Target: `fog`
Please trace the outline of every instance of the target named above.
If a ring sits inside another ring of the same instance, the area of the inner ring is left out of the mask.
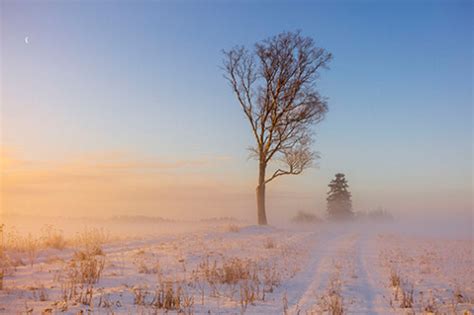
[[[127,238],[134,238],[151,237],[166,234],[180,234],[211,229],[216,226],[224,227],[229,224],[236,224],[240,226],[251,226],[256,224],[256,218],[252,216],[242,217],[226,216],[224,212],[222,216],[183,217],[179,219],[163,217],[138,215],[108,216],[75,216],[69,217],[65,214],[61,216],[23,215],[7,214],[2,217],[0,222],[6,225],[6,230],[10,229],[25,235],[30,234],[39,235],[46,226],[53,226],[60,229],[68,238],[89,228],[96,228],[101,229],[112,235]],[[323,213],[318,214],[322,221],[315,223],[294,223],[294,217],[289,215],[273,218],[270,210],[269,225],[280,228],[307,231],[316,231],[330,227],[341,229],[346,228],[357,231],[371,230],[380,233],[392,233],[428,237],[458,239],[474,239],[474,229],[472,213],[467,213],[463,216],[452,217],[445,215],[432,216],[412,215],[396,216],[392,219],[386,220],[356,219],[350,222],[328,222]]]
[[[192,207],[196,212],[178,212],[168,216],[139,215],[129,211],[127,215],[81,215],[80,211],[71,216],[67,210],[60,215],[46,215],[3,213],[0,219],[0,312],[13,313],[24,308],[26,302],[35,310],[53,309],[57,311],[73,310],[77,311],[103,307],[104,299],[114,302],[105,306],[117,313],[137,312],[154,308],[173,310],[172,306],[155,304],[156,296],[165,296],[164,291],[179,295],[179,302],[189,298],[197,302],[178,306],[189,308],[189,314],[204,314],[211,309],[230,313],[279,314],[282,307],[288,307],[288,314],[298,314],[300,310],[326,310],[329,296],[347,310],[359,314],[391,314],[394,308],[407,309],[402,298],[413,288],[415,299],[407,305],[416,310],[426,309],[426,300],[419,298],[425,292],[436,291],[436,307],[444,311],[464,312],[473,308],[473,228],[472,213],[430,214],[429,209],[413,214],[395,212],[376,218],[365,212],[355,212],[354,219],[347,221],[333,221],[326,218],[325,211],[305,211],[303,221],[289,204],[270,199],[267,210],[270,225],[257,225],[253,197],[238,201],[246,208],[243,212],[222,210],[213,212],[199,211],[205,203]],[[244,298],[235,294],[236,285],[241,291],[250,280],[254,289],[264,285],[263,293],[255,289],[253,303],[242,309]],[[98,279],[88,287],[89,295],[84,295],[83,281],[92,275]],[[138,293],[143,292],[144,300],[137,300]],[[230,274],[238,280],[225,280]],[[463,296],[453,302],[453,296]],[[254,275],[249,281],[246,273]],[[213,274],[218,278],[205,278]]]

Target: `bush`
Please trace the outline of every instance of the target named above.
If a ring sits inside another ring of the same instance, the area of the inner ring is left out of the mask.
[[[76,245],[81,248],[83,252],[87,253],[89,255],[103,255],[102,245],[109,241],[109,235],[102,230],[93,228],[91,229],[86,229],[81,233],[77,234],[75,240],[74,240]]]
[[[60,250],[64,249],[65,248],[67,244],[62,232],[62,231],[55,228],[51,225],[46,225],[42,230],[42,235],[41,239],[44,247],[47,248],[54,248]]]
[[[73,256],[69,263],[66,265],[65,270],[66,275],[61,284],[63,300],[66,302],[70,300],[87,305],[91,305],[94,294],[94,285],[99,282],[100,279],[105,266],[105,257],[91,252],[77,251]]]
[[[238,233],[240,231],[240,227],[234,224],[230,224],[226,227],[226,231],[229,232]]]
[[[315,214],[310,213],[302,211],[299,211],[296,216],[295,215],[292,219],[293,222],[298,223],[316,223],[321,222],[321,219]]]
[[[274,240],[275,239],[270,238],[266,238],[264,242],[264,248],[267,249],[272,249],[276,248],[276,244]]]

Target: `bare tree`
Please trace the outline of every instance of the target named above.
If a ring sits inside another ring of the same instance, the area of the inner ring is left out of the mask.
[[[224,52],[224,76],[229,82],[248,120],[256,142],[251,151],[259,163],[258,185],[256,189],[257,201],[258,223],[262,225],[267,224],[265,208],[265,185],[278,177],[285,175],[296,175],[302,173],[319,156],[311,149],[312,137],[311,127],[321,121],[327,111],[326,101],[318,94],[315,84],[320,69],[327,68],[328,62],[332,59],[332,55],[322,48],[317,47],[311,38],[302,36],[299,32],[285,32],[257,43],[252,51],[240,46]],[[284,166],[275,170],[270,176],[266,177],[267,167],[272,160],[279,160]]]

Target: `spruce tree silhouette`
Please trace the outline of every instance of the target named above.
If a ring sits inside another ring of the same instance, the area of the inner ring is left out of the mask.
[[[327,202],[327,206],[328,218],[336,220],[344,220],[349,219],[353,217],[352,207],[351,194],[348,189],[349,187],[345,178],[345,175],[341,173],[337,173],[332,181],[328,185],[330,189],[328,193]]]

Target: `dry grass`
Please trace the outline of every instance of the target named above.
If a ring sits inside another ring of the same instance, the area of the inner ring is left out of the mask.
[[[36,260],[37,255],[39,246],[39,241],[30,234],[27,234],[29,235],[25,238],[24,238],[21,245],[24,246],[22,249],[27,255],[28,260],[32,268]]]
[[[70,300],[81,303],[85,305],[91,305],[94,292],[94,285],[100,280],[105,264],[105,256],[87,255],[89,256],[77,255],[66,265],[65,275],[66,275],[61,284],[63,300],[67,302]]]
[[[184,292],[181,284],[171,281],[167,281],[160,284],[156,291],[152,304],[155,307],[159,309],[172,310],[179,310],[185,305],[182,305],[185,299]],[[186,297],[187,307],[188,308],[194,303],[189,301],[190,297]]]
[[[288,301],[287,292],[285,292],[282,298],[283,308],[283,313],[284,315],[288,315]]]
[[[413,308],[414,300],[413,296],[414,292],[414,290],[413,285],[405,285],[407,286],[402,286],[400,287],[401,297],[400,307],[402,308],[409,309]]]
[[[199,264],[195,273],[203,275],[205,279],[210,285],[219,284],[229,284],[234,285],[243,280],[247,280],[258,271],[255,263],[249,259],[245,260],[236,257],[230,258],[223,258],[223,260],[219,262],[215,259],[211,264],[209,256]]]
[[[51,225],[47,225],[43,227],[40,239],[41,239],[42,248],[43,247],[48,248],[52,248],[60,250],[62,250],[68,246],[67,242],[64,236],[62,231],[58,229]]]
[[[102,229],[93,228],[89,228],[77,234],[73,240],[73,244],[79,248],[84,252],[89,254],[96,255],[103,255],[102,246],[110,240],[109,234]]]
[[[259,284],[254,281],[242,281],[239,285],[240,299],[241,313],[245,312],[249,304],[254,304],[254,302],[258,299],[259,291],[258,285]]]
[[[49,296],[47,291],[44,285],[42,284],[39,285],[31,286],[27,289],[32,292],[33,299],[39,301],[43,302],[49,300]]]
[[[432,295],[425,301],[424,302],[423,295],[421,292],[421,297],[422,311],[427,314],[439,314],[439,308],[437,303],[435,299]]]
[[[145,263],[146,262],[142,260],[138,262],[137,263],[138,273],[143,274],[156,274],[160,273],[160,265],[158,261],[152,265],[150,266],[149,266]]]
[[[3,231],[4,225],[2,224],[0,224],[0,290],[3,290],[3,283],[6,265],[6,261],[4,251],[4,240]]]
[[[105,256],[101,247],[104,241],[103,234],[95,230],[87,230],[78,236],[77,240],[82,250],[76,251],[71,259],[66,266],[64,271],[66,276],[62,280],[61,284],[63,300],[67,303],[71,300],[86,305],[92,305],[94,294],[94,286],[100,279],[105,266]]]
[[[321,298],[319,304],[323,312],[332,315],[340,315],[344,314],[343,297],[341,291],[341,282],[337,274],[330,279],[327,291]]]
[[[392,291],[389,297],[390,303],[394,311],[409,313],[434,314],[461,314],[466,309],[472,309],[473,302],[468,297],[472,292],[471,280],[472,260],[472,240],[450,240],[432,239],[428,237],[402,237],[395,235],[379,236],[379,241],[382,249],[379,256],[381,264],[388,272],[387,283]],[[445,287],[449,285],[451,290]]]
[[[5,250],[28,253],[28,256],[34,256],[38,250],[49,248],[52,248],[61,250],[67,247],[68,243],[65,238],[62,231],[50,225],[45,225],[38,236],[33,236],[30,232],[25,236],[21,235],[14,227],[8,230],[5,229],[6,232],[4,242],[4,248]]]
[[[54,248],[60,250],[64,249],[68,245],[61,230],[59,230],[50,225],[45,225],[38,236],[33,236],[30,232],[25,236],[20,234],[17,230],[13,228],[7,229],[5,225],[1,224],[0,227],[0,290],[2,290],[4,286],[4,279],[7,274],[12,274],[16,267],[25,265],[23,256],[32,268],[36,262],[40,250],[48,248]],[[21,258],[15,254],[23,254]]]
[[[267,249],[273,249],[277,247],[276,242],[275,243],[274,239],[270,238],[266,238],[264,242],[264,248]]]
[[[228,258],[221,255],[219,259],[212,259],[208,255],[191,273],[190,285],[199,291],[201,298],[201,304],[204,304],[205,292],[209,292],[212,297],[220,297],[225,296],[239,303],[242,313],[245,312],[249,304],[254,304],[256,300],[264,301],[266,293],[273,292],[274,287],[279,285],[281,281],[281,274],[277,272],[275,264],[263,263],[258,263],[254,260],[235,257]]]
[[[226,227],[226,231],[229,232],[236,233],[240,232],[240,227],[234,224],[230,224]]]
[[[142,306],[154,310],[154,313],[158,313],[158,310],[163,310],[167,313],[169,311],[177,311],[178,314],[194,314],[194,296],[189,294],[184,283],[177,281],[166,280],[159,283],[154,291],[142,286],[135,287],[131,289],[133,296],[134,305]]]
[[[392,297],[389,304],[393,306],[394,302],[399,302],[399,307],[405,309],[412,309],[414,305],[414,286],[403,280],[398,271],[392,267],[390,275],[390,284],[393,290],[393,299]]]
[[[390,274],[390,284],[392,288],[396,288],[400,286],[401,282],[400,276],[398,271],[393,268],[392,267]]]

